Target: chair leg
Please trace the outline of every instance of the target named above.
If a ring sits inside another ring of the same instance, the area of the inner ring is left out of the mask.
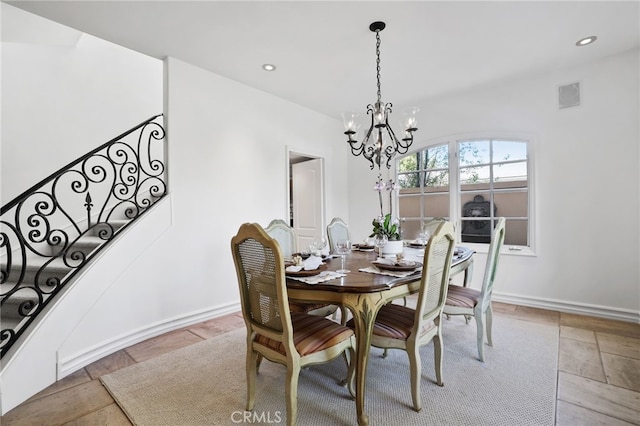
[[[480,307],[476,307],[475,317],[477,328],[477,340],[478,352],[480,361],[484,362],[484,326],[483,315]]]
[[[388,349],[386,348],[385,347],[382,355],[382,358],[387,358],[388,354]]]
[[[342,354],[348,370],[347,375],[340,383],[341,386],[348,386],[350,385],[349,381],[350,381],[351,368],[355,361],[355,352],[351,350],[346,348]],[[351,389],[349,389],[350,391],[351,393]]]
[[[247,350],[246,365],[247,395],[246,410],[249,411],[253,410],[254,405],[255,401],[255,394],[258,358],[259,354],[249,348]]]
[[[434,346],[434,355],[435,365],[436,379],[437,385],[442,387],[444,385],[442,377],[442,367],[443,345],[443,341],[440,332],[434,336],[433,340]]]
[[[297,417],[297,394],[298,382],[300,370],[300,366],[298,362],[294,362],[293,365],[289,365],[287,369],[286,386],[285,392],[286,396],[287,422],[287,426],[295,426]]]
[[[347,309],[342,305],[339,306],[339,307],[341,315],[340,321],[341,325],[345,326],[348,318],[348,309]],[[336,309],[336,313],[334,313],[334,318],[335,320],[335,315],[337,312],[337,310]]]
[[[421,409],[420,385],[421,379],[421,362],[419,352],[419,348],[414,341],[411,345],[408,341],[406,350],[409,359],[411,390],[412,398],[414,410],[419,412]]]
[[[489,346],[493,346],[492,341],[492,307],[490,302],[489,304],[486,313],[486,331],[488,344]]]
[[[355,348],[350,348],[344,353],[346,354],[348,353],[347,357],[350,358],[350,362],[348,364],[347,387],[352,397],[354,398],[356,397],[355,388],[355,369],[356,357]]]
[[[256,367],[255,369],[257,374],[259,371],[260,366],[263,358],[262,354],[259,353],[257,354]]]

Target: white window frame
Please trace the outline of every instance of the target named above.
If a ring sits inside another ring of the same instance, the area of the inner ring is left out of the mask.
[[[460,188],[458,148],[460,142],[487,140],[497,140],[527,142],[527,174],[528,196],[528,238],[529,246],[504,245],[502,251],[505,254],[528,256],[536,256],[536,233],[535,174],[534,148],[536,144],[536,137],[530,133],[494,132],[473,132],[453,135],[425,141],[418,146],[414,146],[408,153],[397,157],[394,163],[394,170],[396,181],[398,180],[398,163],[400,159],[437,145],[448,144],[449,162],[449,219],[454,225],[456,233],[456,242],[470,248],[479,253],[487,253],[489,244],[479,243],[461,242],[461,213],[462,207],[460,202],[461,196]],[[399,204],[397,199],[395,208],[399,213]]]

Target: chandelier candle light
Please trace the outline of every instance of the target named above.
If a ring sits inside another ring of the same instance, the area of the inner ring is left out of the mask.
[[[371,116],[371,123],[364,139],[360,142],[354,138],[360,127],[357,120],[359,113],[343,113],[344,127],[353,156],[363,155],[371,164],[372,171],[377,164],[379,170],[384,156],[386,157],[386,166],[389,170],[391,160],[396,153],[405,154],[413,142],[413,134],[417,129],[417,121],[415,115],[419,108],[413,108],[405,114],[404,124],[405,128],[404,138],[398,139],[389,124],[389,115],[392,111],[392,103],[383,103],[381,99],[380,66],[380,33],[387,25],[383,22],[378,21],[371,24],[369,29],[376,34],[376,48],[377,88],[377,99],[375,103],[367,105],[367,114]]]

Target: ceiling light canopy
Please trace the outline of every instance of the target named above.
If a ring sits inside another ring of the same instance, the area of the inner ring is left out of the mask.
[[[387,169],[391,167],[391,160],[397,153],[402,154],[407,152],[413,141],[413,134],[417,129],[417,122],[415,114],[419,111],[416,107],[406,112],[404,120],[404,138],[398,139],[389,124],[389,115],[392,111],[392,103],[383,103],[381,99],[380,66],[380,33],[387,25],[383,22],[378,21],[372,23],[369,29],[376,34],[377,97],[376,103],[367,105],[367,114],[371,116],[371,123],[366,134],[360,143],[357,139],[357,135],[360,125],[358,121],[358,113],[343,113],[344,127],[353,156],[361,155],[371,163],[371,170],[376,166],[380,169],[381,163],[386,162]]]

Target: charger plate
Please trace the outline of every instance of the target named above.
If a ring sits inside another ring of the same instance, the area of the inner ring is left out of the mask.
[[[374,266],[382,270],[397,271],[412,271],[422,266],[422,263],[416,262],[411,261],[410,263],[396,264],[387,264],[375,262],[371,262]]]
[[[373,251],[375,248],[376,247],[372,245],[362,244],[354,244],[355,249],[361,251]]]

